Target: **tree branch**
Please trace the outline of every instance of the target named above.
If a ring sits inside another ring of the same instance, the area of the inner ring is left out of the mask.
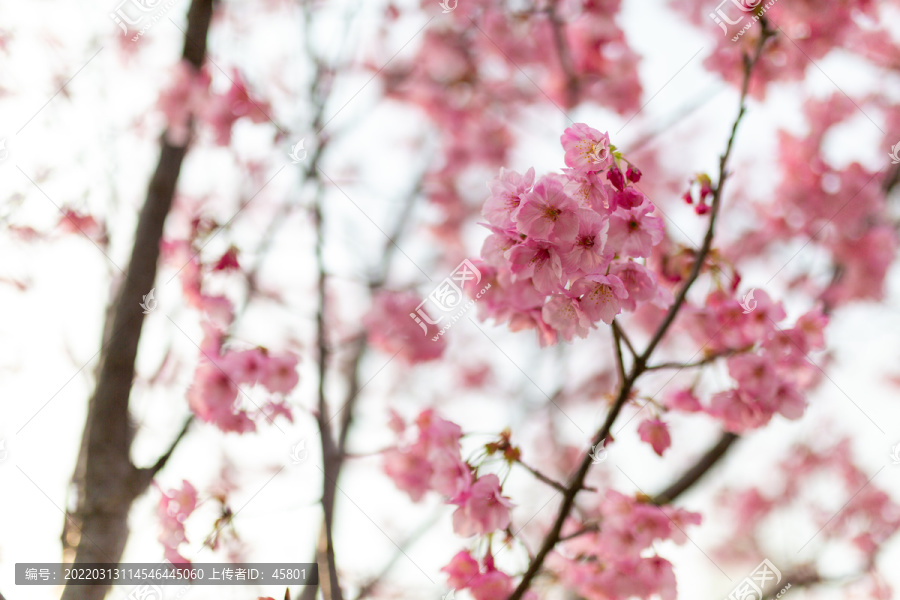
[[[147,479],[147,484],[163,469],[179,444],[186,435],[194,420],[193,414],[185,422],[182,428],[165,453],[150,467],[141,470]]]
[[[613,334],[614,351],[619,377],[620,383],[625,381],[626,377],[626,373],[624,363],[622,349],[622,337],[618,327],[614,327],[612,330]]]
[[[516,460],[517,463],[524,468],[540,481],[557,490],[564,493],[566,491],[566,487],[562,484],[543,474],[534,468],[520,460]]]
[[[719,439],[716,444],[712,447],[691,467],[686,471],[675,481],[652,499],[652,503],[660,505],[671,503],[692,486],[718,462],[725,455],[728,450],[739,438],[735,433],[725,432]]]
[[[753,346],[749,346],[743,348],[731,349],[712,354],[698,361],[691,363],[668,362],[647,366],[645,370],[649,371],[667,369],[682,369],[698,367],[711,363],[721,358],[729,357],[740,353],[749,351]]]

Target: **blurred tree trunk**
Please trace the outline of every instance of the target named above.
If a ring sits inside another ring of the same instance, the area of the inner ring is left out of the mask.
[[[156,277],[160,243],[166,218],[171,207],[187,146],[172,146],[164,137],[157,166],[149,185],[146,199],[140,214],[127,273],[115,301],[108,341],[101,354],[99,376],[94,393],[91,398],[83,435],[82,449],[75,477],[77,507],[74,513],[67,516],[66,531],[75,531],[63,537],[75,545],[74,563],[106,562],[116,564],[120,560],[128,537],[127,519],[132,503],[145,489],[168,457],[168,452],[151,468],[138,468],[131,462],[130,453],[133,431],[128,409],[130,393],[135,371],[135,362],[144,316],[139,302],[153,288]],[[213,8],[213,0],[193,0],[190,7],[182,57],[199,70],[206,52],[206,40]],[[71,586],[64,588],[62,600],[102,600],[109,589],[109,585]]]

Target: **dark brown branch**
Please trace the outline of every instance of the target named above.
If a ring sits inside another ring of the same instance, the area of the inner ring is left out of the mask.
[[[564,493],[566,491],[566,487],[562,484],[541,473],[536,469],[517,459],[517,463],[524,468],[540,481],[557,490]]]
[[[614,327],[612,330],[613,333],[614,351],[619,377],[620,384],[624,382],[626,378],[626,374],[622,349],[622,337],[618,327]]]
[[[566,108],[574,106],[578,98],[580,84],[579,79],[575,72],[568,46],[564,37],[564,24],[557,13],[557,2],[555,2],[547,11],[551,26],[555,48],[560,62],[561,69],[565,75],[566,81]]]
[[[166,218],[170,210],[187,147],[171,145],[164,136],[157,166],[149,184],[146,199],[139,217],[126,276],[115,301],[112,316],[111,336],[101,355],[98,381],[90,402],[84,431],[85,467],[75,515],[80,535],[74,558],[75,563],[116,562],[120,559],[128,536],[127,518],[133,501],[144,491],[149,480],[130,461],[130,451],[133,434],[128,408],[135,371],[135,361],[143,324],[143,316],[139,302],[153,288],[156,277],[160,243]],[[193,0],[189,10],[183,53],[183,58],[199,70],[206,52],[206,40],[212,13],[213,0]],[[61,600],[102,600],[110,586],[101,584],[93,586],[65,586]]]
[[[160,472],[165,466],[179,444],[186,435],[194,419],[192,416],[187,419],[182,428],[167,450],[151,467],[141,470],[147,478],[148,482]]]
[[[328,578],[320,583],[325,600],[344,600],[338,578],[334,546],[333,531],[334,509],[340,457],[331,429],[325,388],[330,354],[326,337],[326,313],[327,277],[324,265],[324,230],[321,206],[323,187],[319,185],[313,207],[313,217],[316,235],[315,255],[318,274],[317,292],[318,304],[316,319],[318,358],[318,403],[317,418],[320,436],[324,467],[323,491],[322,502],[324,517],[324,528],[326,545],[325,554],[328,571]]]
[[[653,503],[659,505],[671,503],[691,487],[711,469],[725,455],[728,450],[739,438],[735,433],[725,432],[720,438],[715,445],[711,448],[691,467],[686,471],[674,482],[652,499]]]
[[[743,352],[747,352],[752,349],[752,346],[741,348],[731,349],[712,354],[698,361],[690,363],[669,362],[661,363],[655,365],[647,366],[646,371],[669,369],[680,369],[693,368],[706,365],[715,361],[721,358],[726,358]]]
[[[624,341],[632,356],[635,357],[638,355],[630,339],[626,334],[621,328],[617,320],[614,319],[611,326],[614,333],[615,333]]]

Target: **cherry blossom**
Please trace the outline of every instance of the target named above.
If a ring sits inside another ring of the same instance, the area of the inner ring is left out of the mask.
[[[509,524],[509,509],[513,506],[507,497],[502,496],[499,479],[495,474],[488,474],[479,478],[466,490],[453,499],[453,503],[459,506],[453,516],[453,524],[454,530],[459,536],[467,537],[477,534],[482,535],[493,531],[505,529]]]
[[[658,419],[649,419],[641,422],[638,427],[638,432],[642,441],[650,444],[657,455],[662,456],[665,450],[669,448],[671,444],[671,440],[667,425],[662,421]]]
[[[189,565],[191,563],[179,553],[178,548],[181,544],[186,542],[184,522],[196,508],[197,502],[197,491],[188,481],[184,480],[180,488],[169,489],[168,494],[156,485],[161,494],[157,509],[157,514],[161,528],[159,539],[163,546],[166,560],[175,565],[185,564]]]
[[[606,170],[612,163],[612,157],[609,136],[582,123],[578,123],[566,130],[560,139],[562,145],[565,152],[565,161],[567,166],[583,173]]]

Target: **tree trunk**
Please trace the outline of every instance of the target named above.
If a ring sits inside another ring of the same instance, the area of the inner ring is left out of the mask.
[[[130,393],[135,371],[135,361],[143,323],[141,300],[153,287],[156,277],[160,243],[166,218],[171,207],[186,148],[170,145],[164,135],[158,164],[149,185],[146,200],[140,215],[129,264],[115,303],[109,341],[101,355],[99,378],[89,406],[82,444],[85,454],[83,478],[78,484],[77,512],[68,519],[67,526],[78,532],[74,563],[94,562],[119,563],[128,535],[127,519],[132,503],[147,487],[161,464],[149,469],[140,469],[131,464],[130,453],[133,431],[128,409]],[[199,70],[205,55],[207,34],[212,14],[213,0],[193,0],[189,10],[183,57]],[[102,600],[108,591],[109,585],[85,586],[68,586],[64,590],[61,600]]]

